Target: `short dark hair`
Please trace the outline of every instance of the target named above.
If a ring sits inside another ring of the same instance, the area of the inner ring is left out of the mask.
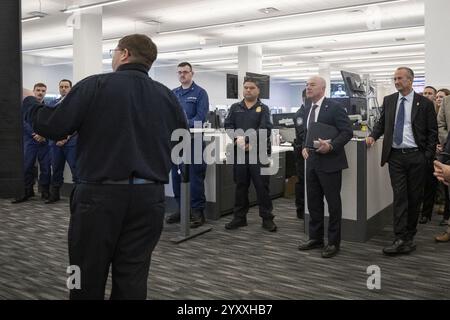
[[[260,89],[260,83],[258,79],[250,77],[245,77],[243,83],[244,85],[246,82],[250,82],[255,84],[258,89]]]
[[[179,67],[183,67],[188,66],[192,72],[192,68],[193,69],[191,64],[188,62],[182,62],[178,64],[177,68]]]
[[[436,88],[432,87],[434,86],[426,86],[425,85],[424,90],[428,88],[433,90],[436,95],[437,92]]]
[[[153,41],[147,36],[142,34],[131,34],[133,35],[128,35],[120,39],[117,47],[122,50],[127,49],[129,53],[130,57],[129,61],[133,63],[137,63],[142,64],[149,70],[157,57],[157,47]]]
[[[397,70],[403,70],[407,71],[408,74],[411,80],[414,80],[414,73],[412,69],[408,67],[398,67]]]
[[[72,82],[70,80],[66,79],[61,79],[63,80],[60,80],[59,84],[61,84],[61,82],[68,82],[71,88],[72,86]]]
[[[450,95],[450,90],[446,88],[443,88],[436,91],[439,92],[441,91],[444,92],[445,95],[448,96]]]
[[[47,85],[43,83],[39,82],[40,83],[36,83],[33,88],[34,91],[37,87],[43,87],[47,88]]]

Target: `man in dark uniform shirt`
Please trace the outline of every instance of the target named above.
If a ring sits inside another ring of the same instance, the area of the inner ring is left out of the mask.
[[[260,89],[257,80],[248,78],[244,80],[244,100],[231,106],[227,117],[225,121],[225,129],[240,130],[246,131],[253,128],[257,133],[260,129],[267,130],[266,143],[260,142],[258,137],[252,140],[257,140],[257,145],[252,145],[251,137],[238,135],[233,136],[235,146],[234,169],[234,178],[236,185],[234,215],[233,220],[225,225],[225,229],[236,229],[247,225],[247,221],[246,216],[249,209],[248,190],[251,180],[255,186],[259,208],[259,214],[263,221],[262,225],[264,229],[272,232],[276,231],[277,227],[273,221],[274,217],[272,213],[273,207],[269,192],[269,175],[261,175],[261,171],[262,165],[259,158],[255,164],[250,163],[250,152],[259,152],[259,148],[265,148],[270,155],[270,137],[272,126],[269,108],[259,100]],[[237,161],[238,155],[237,148],[242,148],[245,152],[245,163],[241,164]]]
[[[303,219],[305,210],[304,206],[305,202],[305,174],[304,159],[302,155],[302,142],[304,138],[305,127],[303,121],[305,107],[306,93],[306,89],[304,89],[302,93],[302,99],[303,103],[297,111],[294,116],[294,122],[296,137],[294,141],[294,156],[296,168],[296,172],[298,180],[295,185],[295,200],[297,216],[299,219]]]
[[[27,97],[24,102],[33,105],[29,117],[33,119],[34,128],[37,133],[57,141],[78,131],[77,164],[78,182],[71,195],[71,216],[68,239],[70,265],[80,267],[81,287],[70,290],[70,299],[103,299],[109,268],[112,264],[112,284],[111,299],[145,299],[147,294],[147,281],[151,256],[162,231],[164,215],[164,184],[168,183],[168,178],[171,165],[172,132],[177,129],[188,129],[185,114],[172,92],[163,85],[149,78],[148,72],[157,55],[156,45],[145,35],[134,34],[122,38],[115,49],[111,51],[113,72],[88,77],[78,83],[56,108],[48,108],[38,103],[35,98]]]

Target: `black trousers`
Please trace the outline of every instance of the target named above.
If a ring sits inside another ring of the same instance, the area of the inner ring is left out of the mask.
[[[111,299],[146,299],[147,291],[147,281],[151,257],[153,251],[161,235],[165,208],[164,185],[160,184],[125,185],[105,185],[77,184],[72,193],[70,206],[71,214],[68,236],[70,265],[75,265],[79,267],[81,272],[81,289],[71,289],[70,294],[70,299],[104,299],[105,287],[110,266],[112,266],[112,286]]]
[[[426,165],[426,169],[424,177],[424,190],[422,210],[422,216],[426,217],[431,218],[434,205],[437,192],[438,185],[438,181],[434,175],[434,167],[433,162],[429,161]]]
[[[304,160],[301,154],[301,149],[294,148],[295,155],[294,156],[295,158],[296,172],[298,179],[297,183],[295,185],[295,202],[298,215],[304,215],[305,209],[305,173]]]
[[[272,212],[273,208],[269,190],[270,176],[268,175],[261,175],[261,164],[234,164],[234,180],[236,184],[234,216],[238,219],[245,219],[249,209],[248,191],[251,180],[256,190],[257,199],[259,206],[259,215],[264,219],[273,219]]]
[[[307,190],[308,208],[310,216],[309,227],[309,238],[316,240],[323,241],[324,235],[324,195],[328,205],[329,213],[328,236],[328,244],[339,246],[341,239],[341,229],[342,209],[341,196],[340,196],[342,181],[342,170],[330,173],[327,173],[307,166],[306,171],[306,184]]]
[[[416,233],[421,201],[423,197],[424,177],[426,173],[427,162],[424,153],[420,151],[408,153],[402,153],[398,151],[392,151],[389,160],[389,171],[393,193],[394,209],[393,226],[396,239],[408,240],[412,240]]]
[[[450,204],[449,187],[445,185],[444,186],[445,204],[443,215],[443,219],[448,220],[450,217]]]

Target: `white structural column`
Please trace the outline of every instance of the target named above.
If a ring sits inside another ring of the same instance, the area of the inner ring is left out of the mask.
[[[425,3],[425,69],[426,85],[431,85],[437,88],[450,88],[450,61],[449,57],[450,47],[450,41],[445,37],[449,29],[450,31],[450,1],[446,0],[428,0],[423,2]]]
[[[73,83],[75,83],[90,75],[102,73],[103,69],[102,64],[103,57],[102,34],[102,8],[94,8],[96,9],[84,10],[73,14],[68,20],[73,26]],[[72,183],[72,176],[68,165],[66,164],[64,172],[64,183]]]
[[[74,83],[88,76],[95,74],[102,73],[103,68],[102,67],[103,52],[102,43],[102,8],[94,8],[96,9],[84,10],[74,14],[73,41],[73,71]]]
[[[258,73],[262,73],[262,49],[261,45],[250,45],[246,46],[242,46],[238,47],[238,85],[239,99],[243,99],[243,82],[246,72]]]
[[[326,87],[325,94],[326,97],[330,97],[331,88],[330,71],[330,66],[327,64],[320,64],[319,67],[319,76],[325,79],[326,83]]]

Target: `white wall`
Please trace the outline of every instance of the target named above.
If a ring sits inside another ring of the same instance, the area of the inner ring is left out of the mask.
[[[210,104],[213,107],[217,105],[230,105],[238,101],[237,99],[226,99],[226,73],[224,72],[196,71],[194,68],[194,80],[197,84],[205,89],[208,93]],[[265,99],[262,101],[270,107],[285,107],[283,108],[297,107],[301,105],[301,92],[297,86],[291,86],[288,84],[271,84],[270,91],[271,99]],[[172,89],[179,86],[180,84],[177,77],[175,65],[172,67],[155,68],[153,72],[153,79],[162,83]]]
[[[64,78],[71,80],[73,76],[72,65],[44,66],[35,65],[30,63],[23,63],[23,79],[24,87],[32,89],[35,83],[42,82],[48,86],[48,93],[58,93],[58,85],[60,80]],[[226,73],[218,72],[194,71],[194,81],[208,92],[210,104],[212,108],[217,105],[230,105],[239,100],[236,99],[226,99]],[[304,87],[292,86],[288,84],[277,84],[271,83],[270,92],[271,99],[263,100],[264,103],[271,107],[283,108],[283,112],[291,112],[291,108],[297,109],[301,104],[301,91]],[[162,83],[171,89],[180,86],[176,72],[176,66],[172,67],[155,68],[151,73],[153,79]]]
[[[64,78],[67,79],[72,80],[73,74],[71,65],[63,65],[43,67],[44,66],[35,65],[27,63],[23,63],[23,86],[26,88],[33,89],[34,84],[38,82],[44,82],[47,86],[47,92],[52,93],[59,94],[59,81]]]

